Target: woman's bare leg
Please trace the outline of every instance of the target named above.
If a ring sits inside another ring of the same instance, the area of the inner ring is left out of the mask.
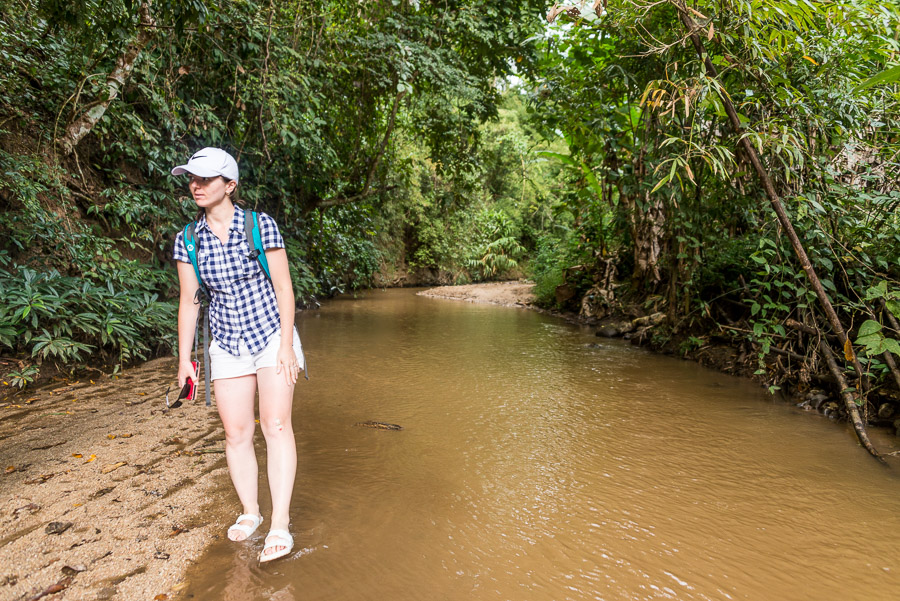
[[[276,372],[275,366],[257,370],[257,379],[260,395],[260,422],[267,446],[267,471],[273,507],[272,519],[270,529],[288,529],[290,505],[296,471],[297,459],[296,446],[291,418],[294,385],[286,382],[284,374]],[[279,546],[270,551],[274,552],[284,548]]]
[[[255,426],[254,404],[256,391],[257,377],[251,374],[243,377],[220,379],[213,381],[217,408],[225,430],[225,453],[230,476],[242,505],[242,513],[260,515],[258,501],[258,468],[253,441]],[[229,539],[239,541],[247,537],[242,532],[233,531],[229,533]],[[240,523],[252,526],[252,522],[245,521]]]

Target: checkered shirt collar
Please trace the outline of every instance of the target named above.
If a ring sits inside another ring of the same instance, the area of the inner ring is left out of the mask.
[[[243,231],[244,227],[244,210],[238,206],[234,204],[234,212],[231,225],[228,231]],[[199,231],[205,229],[212,231],[208,223],[205,211],[197,222],[196,231]]]

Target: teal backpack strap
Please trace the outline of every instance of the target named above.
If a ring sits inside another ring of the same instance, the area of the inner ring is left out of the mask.
[[[206,290],[200,274],[198,260],[198,250],[199,246],[195,237],[196,222],[192,222],[184,227],[183,241],[191,263],[195,272],[200,287],[206,295]]]
[[[271,276],[266,256],[263,248],[259,224],[258,213],[254,211],[245,210],[244,217],[245,232],[250,250],[250,258],[258,261],[267,278],[271,281]],[[309,380],[308,369],[306,359],[306,354],[304,353],[304,360],[303,369],[306,380]]]
[[[259,226],[258,213],[254,211],[244,210],[244,222],[245,232],[250,250],[250,258],[258,261],[267,278],[271,281],[271,276],[267,260],[263,246]]]

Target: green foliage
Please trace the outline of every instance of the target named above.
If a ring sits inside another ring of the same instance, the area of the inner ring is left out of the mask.
[[[194,206],[183,184],[168,171],[201,145],[222,145],[239,158],[243,203],[276,217],[285,239],[299,303],[373,284],[404,270],[445,282],[529,274],[543,303],[553,304],[558,286],[583,294],[600,281],[613,258],[624,283],[621,293],[658,296],[673,321],[700,314],[718,320],[709,308],[725,298],[732,318],[747,321],[763,358],[785,336],[787,318],[816,323],[817,303],[754,175],[736,148],[742,136],[755,146],[830,296],[846,323],[877,322],[882,328],[856,337],[872,367],[895,338],[883,311],[897,313],[896,283],[900,274],[900,194],[896,180],[900,99],[895,81],[897,5],[869,0],[806,1],[704,0],[691,4],[717,77],[686,43],[675,3],[608,2],[599,16],[586,3],[575,21],[547,28],[541,17],[548,4],[538,0],[445,2],[396,0],[363,3],[253,0],[215,4],[200,0],[26,1],[0,6],[0,144],[0,271],[8,306],[0,307],[0,347],[17,356],[63,363],[101,356],[119,363],[158,352],[172,342],[175,280],[168,262],[175,233],[193,217]],[[107,75],[139,32],[140,11],[149,6],[156,28],[115,101],[70,158],[53,143],[67,125],[108,94]],[[742,129],[734,132],[723,110],[726,95],[735,103]],[[513,73],[522,87],[506,88]]]
[[[884,335],[881,324],[873,320],[867,320],[860,326],[855,344],[864,346],[869,359],[887,352],[900,356],[900,344],[896,339],[888,338]]]
[[[410,140],[399,147],[397,156],[399,171],[394,180],[397,191],[380,204],[375,226],[387,271],[396,266],[427,282],[460,283],[487,278],[519,275],[518,263],[534,246],[535,240],[550,221],[547,205],[552,200],[553,192],[547,178],[548,162],[537,154],[542,141],[529,125],[521,90],[511,89],[504,93],[497,117],[478,128],[479,143],[468,158],[466,168],[451,172],[430,160],[421,147]],[[499,235],[497,227],[507,228],[508,236]]]
[[[40,371],[37,365],[29,365],[19,370],[15,370],[8,373],[4,379],[4,384],[20,389],[23,389],[33,382],[38,376]]]
[[[674,2],[651,3],[609,2],[600,16],[589,13],[549,29],[539,42],[538,60],[527,65],[534,82],[530,104],[536,125],[549,139],[565,142],[565,149],[544,154],[566,167],[568,213],[590,241],[558,236],[557,254],[532,263],[555,284],[565,272],[554,261],[598,269],[587,250],[616,256],[630,290],[663,294],[669,315],[677,320],[701,313],[713,318],[709,304],[727,298],[727,307],[714,315],[749,321],[763,366],[771,347],[797,337],[784,326],[788,318],[817,325],[818,303],[774,215],[757,177],[737,149],[739,138],[746,137],[757,150],[829,296],[845,323],[864,322],[875,307],[864,291],[873,279],[886,280],[893,290],[900,275],[900,196],[896,176],[900,98],[896,85],[896,25],[900,19],[898,5],[862,0],[817,3],[786,1],[731,0],[692,2],[689,16],[698,23],[698,36],[718,74],[714,76],[689,43],[681,43],[685,30]],[[871,358],[893,344],[873,330],[859,339]],[[742,129],[736,133],[724,112],[724,96],[734,103]],[[545,285],[540,291],[546,300],[553,286]]]
[[[882,280],[874,286],[870,287],[866,290],[865,301],[878,301],[883,302],[886,309],[892,314],[895,319],[900,319],[900,289],[894,288],[890,288],[887,280]]]
[[[298,271],[301,283],[305,281],[309,284],[308,274],[314,272],[319,274],[319,286],[324,288],[324,292],[329,296],[371,285],[372,277],[378,268],[380,256],[374,242],[372,210],[361,206],[343,206],[327,212],[317,211],[311,220],[309,252],[304,256],[295,251],[291,253],[301,262],[308,265],[306,274]],[[299,248],[292,244],[288,250]]]
[[[899,79],[900,79],[900,65],[898,65],[874,75],[863,83],[854,88],[854,92],[859,92],[876,85],[891,83]]]
[[[518,259],[523,254],[524,249],[518,241],[518,237],[511,219],[501,211],[495,210],[484,210],[475,221],[480,241],[473,250],[471,257],[466,263],[469,268],[482,279],[489,280],[504,276],[518,267]]]
[[[883,356],[884,352],[900,357],[900,342],[896,339],[900,332],[890,330],[874,319],[867,319],[859,326],[854,343],[863,347],[863,355],[859,358],[868,368],[870,372],[885,376],[890,372]],[[890,287],[887,281],[883,280],[868,288],[864,300],[865,302],[876,301],[882,304],[885,310],[896,319],[900,313],[900,289]]]
[[[690,336],[680,343],[678,351],[681,356],[683,357],[692,352],[701,348],[706,344],[706,340],[700,337]]]
[[[410,229],[412,264],[459,271],[472,243],[453,237],[466,230],[470,197],[504,204],[508,210],[535,198],[520,167],[528,147],[517,126],[500,133],[490,153],[479,156],[482,121],[498,116],[501,98],[495,83],[532,51],[524,39],[541,28],[542,1],[526,0],[499,5],[485,0],[350,3],[297,0],[276,3],[253,0],[215,4],[200,0],[26,1],[0,6],[0,126],[8,130],[0,134],[0,223],[8,235],[0,243],[4,289],[16,302],[0,310],[0,343],[7,352],[39,361],[86,362],[100,356],[119,363],[165,350],[174,332],[172,295],[176,287],[169,261],[173,238],[196,211],[182,182],[168,173],[201,145],[223,146],[237,156],[241,169],[241,196],[248,207],[275,216],[286,239],[293,281],[300,302],[373,284],[375,273],[385,267],[385,251],[397,243],[379,227]],[[107,76],[141,32],[153,38],[136,56],[126,81],[97,124],[67,158],[54,142],[84,112],[101,104],[109,92]],[[425,177],[438,178],[438,185],[422,193]],[[411,161],[421,168],[410,178]]]
[[[536,251],[530,265],[530,274],[535,283],[534,293],[539,305],[550,307],[555,305],[555,289],[564,283],[566,269],[571,263],[570,257],[563,252],[568,243],[550,234],[546,234],[538,240]]]
[[[147,285],[145,279],[128,280],[137,286],[130,289],[117,289],[112,282],[94,283],[81,278],[62,275],[54,269],[41,273],[19,265],[13,272],[0,271],[0,292],[6,300],[6,305],[0,315],[0,343],[15,353],[26,352],[40,364],[46,360],[55,360],[59,365],[76,364],[86,359],[89,354],[96,351],[119,364],[136,359],[147,359],[158,344],[174,344],[175,304],[160,299],[158,295],[140,288]]]

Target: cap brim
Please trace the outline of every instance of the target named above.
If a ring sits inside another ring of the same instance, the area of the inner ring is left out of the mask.
[[[194,167],[190,167],[186,165],[174,167],[171,171],[171,175],[180,175],[188,173],[201,177],[212,177],[222,175],[218,172],[211,169],[205,169]]]

